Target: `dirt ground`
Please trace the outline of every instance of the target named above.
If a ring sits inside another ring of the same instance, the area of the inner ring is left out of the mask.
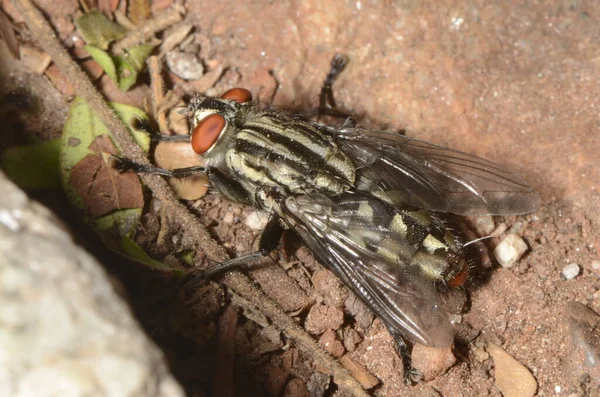
[[[568,302],[579,302],[600,314],[600,266],[592,266],[600,260],[600,155],[600,24],[600,2],[557,1],[509,1],[496,6],[485,1],[310,1],[244,2],[186,1],[186,20],[194,24],[201,58],[207,65],[223,65],[227,71],[209,92],[215,94],[233,86],[245,86],[266,102],[295,109],[313,109],[333,53],[345,53],[351,62],[334,87],[338,106],[354,114],[361,125],[405,131],[407,135],[468,152],[493,161],[523,177],[541,195],[542,207],[533,215],[495,219],[495,226],[504,224],[525,238],[530,250],[512,269],[495,265],[484,282],[473,281],[468,293],[469,308],[457,325],[456,365],[431,381],[410,387],[403,385],[401,365],[388,333],[367,312],[349,306],[344,290],[301,248],[300,263],[254,269],[250,273],[261,289],[318,340],[332,342],[325,350],[338,357],[346,353],[375,377],[369,393],[384,396],[499,396],[493,362],[481,346],[494,342],[532,372],[539,396],[600,396],[600,368],[584,369],[574,355],[579,345],[573,334],[573,313],[567,309]],[[337,388],[309,356],[259,312],[247,313],[247,303],[236,301],[245,310],[234,328],[236,358],[234,374],[236,395],[332,395]],[[212,380],[217,350],[216,331],[228,312],[221,309],[232,297],[215,284],[209,284],[198,296],[212,299],[193,317],[189,311],[161,316],[152,312],[156,299],[142,295],[148,284],[132,282],[131,270],[120,274],[141,320],[166,354],[177,377],[192,397],[205,395]],[[244,225],[252,210],[210,195],[194,205],[216,238],[234,255],[248,251],[259,232]],[[580,274],[570,281],[561,277],[561,269],[574,262],[582,268]],[[62,115],[40,123],[49,135],[58,132]],[[51,13],[55,20],[70,21],[72,8],[66,7],[62,17],[57,9]],[[13,76],[2,76],[11,86],[24,84]],[[588,354],[598,359],[600,346],[591,347]],[[156,288],[157,279],[150,277],[152,288]],[[148,92],[136,87],[141,97]],[[160,286],[169,283],[158,277]]]

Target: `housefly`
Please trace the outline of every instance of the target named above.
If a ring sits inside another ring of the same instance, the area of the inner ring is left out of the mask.
[[[403,338],[428,346],[449,348],[453,341],[453,331],[448,317],[440,305],[437,285],[460,286],[466,278],[468,267],[461,242],[445,225],[443,213],[463,215],[511,215],[533,212],[538,206],[537,196],[525,181],[489,161],[464,153],[394,133],[358,127],[349,119],[340,127],[329,126],[285,110],[260,106],[247,89],[235,88],[216,98],[197,95],[190,102],[187,109],[190,134],[185,136],[156,136],[161,140],[184,140],[190,143],[194,151],[203,157],[203,165],[172,170],[140,165],[121,157],[116,157],[116,169],[159,174],[170,177],[186,177],[200,172],[206,173],[212,186],[227,199],[253,206],[271,215],[260,240],[260,251],[226,262],[208,270],[204,276],[255,260],[275,249],[284,230],[290,229],[296,232],[323,264],[331,270],[380,317],[396,340],[403,354],[406,380],[418,378],[418,371],[412,368]],[[333,106],[332,85],[345,63],[345,57],[335,56],[321,94],[321,109],[329,113],[340,113]]]

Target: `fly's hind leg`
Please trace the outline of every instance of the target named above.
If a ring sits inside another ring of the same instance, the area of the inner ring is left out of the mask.
[[[416,368],[412,365],[412,361],[410,352],[408,347],[402,336],[388,328],[389,331],[392,335],[396,343],[399,353],[401,357],[403,366],[404,380],[407,385],[411,385],[419,382],[422,378],[422,373]]]

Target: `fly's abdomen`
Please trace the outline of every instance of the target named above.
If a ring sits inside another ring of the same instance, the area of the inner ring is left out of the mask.
[[[226,158],[227,166],[238,176],[249,180],[258,187],[280,187],[291,193],[319,192],[329,195],[339,194],[349,189],[354,184],[355,172],[353,163],[333,142],[325,137],[317,130],[307,123],[289,121],[284,123],[270,117],[266,114],[246,121],[235,136],[235,144],[227,151]]]
[[[446,229],[441,221],[427,211],[406,205],[395,208],[370,195],[345,193],[332,200],[319,197],[304,196],[297,199],[300,217],[314,225],[323,233],[324,238],[332,238],[343,243],[349,251],[355,251],[357,256],[365,254],[378,257],[393,265],[405,268],[407,273],[419,272],[432,282],[448,282],[465,269],[465,260],[458,244],[450,231]]]

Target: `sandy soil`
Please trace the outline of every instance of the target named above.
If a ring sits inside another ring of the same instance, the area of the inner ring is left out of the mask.
[[[188,1],[186,18],[196,25],[200,59],[229,68],[211,92],[218,93],[232,85],[243,86],[276,105],[305,110],[314,108],[332,54],[342,51],[351,61],[334,88],[339,107],[356,115],[362,125],[406,131],[408,135],[485,157],[524,177],[542,197],[542,207],[536,214],[495,220],[496,225],[504,223],[524,237],[530,249],[519,263],[508,270],[495,265],[484,282],[475,280],[469,292],[469,308],[457,326],[456,364],[433,380],[409,388],[403,385],[401,367],[390,338],[379,322],[363,310],[349,308],[345,290],[323,275],[322,269],[301,248],[299,264],[265,267],[249,272],[264,291],[317,338],[332,342],[327,350],[334,355],[347,353],[376,377],[371,393],[384,396],[501,396],[494,382],[494,364],[482,346],[490,342],[498,345],[531,371],[538,384],[537,396],[600,396],[600,369],[584,370],[573,356],[579,345],[574,340],[567,303],[580,302],[600,314],[600,269],[592,269],[592,262],[600,260],[599,128],[600,88],[600,2],[505,2],[502,6],[483,1],[418,2],[414,1],[326,1],[238,2]],[[309,356],[259,313],[248,313],[244,302],[236,302],[246,310],[234,326],[236,395],[319,395],[322,388],[331,396],[336,389]],[[213,283],[200,292],[202,310],[152,314],[155,300],[142,296],[147,284],[133,281],[129,270],[123,279],[141,319],[169,357],[174,372],[191,395],[204,396],[213,379],[216,329],[223,321],[224,291]],[[248,252],[258,233],[243,224],[252,210],[210,195],[195,205],[217,238],[233,253]],[[561,270],[570,263],[581,265],[581,274],[573,280],[561,279]],[[316,273],[329,281],[315,282]]]

